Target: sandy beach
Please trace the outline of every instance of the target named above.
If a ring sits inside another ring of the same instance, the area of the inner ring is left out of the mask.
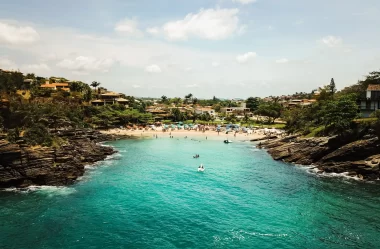
[[[114,129],[100,131],[105,134],[120,135],[122,136],[125,135],[144,138],[158,138],[156,139],[163,138],[170,138],[171,135],[173,138],[202,139],[219,140],[223,140],[228,139],[234,141],[242,141],[254,139],[258,139],[265,138],[265,136],[262,132],[249,134],[245,133],[236,133],[236,137],[234,133],[230,132],[227,135],[225,132],[221,132],[211,131],[207,131],[183,130],[179,130],[167,131],[163,132],[162,130],[147,130],[149,131],[143,130],[133,130],[119,129]]]

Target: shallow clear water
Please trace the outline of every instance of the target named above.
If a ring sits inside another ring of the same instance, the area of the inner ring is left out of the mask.
[[[0,248],[201,248],[378,248],[380,241],[380,190],[379,185],[346,180],[342,178],[318,178],[302,168],[273,161],[265,152],[255,149],[251,142],[238,142],[230,144],[209,140],[196,141],[181,139],[128,140],[109,143],[121,151],[114,159],[103,162],[89,170],[80,182],[69,188],[46,188],[28,193],[12,192],[0,192]],[[197,166],[202,162],[205,166],[205,173],[197,172]],[[199,160],[191,157],[196,153],[200,154]]]

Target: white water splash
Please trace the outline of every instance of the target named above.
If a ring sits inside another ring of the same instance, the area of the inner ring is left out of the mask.
[[[74,188],[62,186],[37,186],[33,185],[25,188],[12,188],[2,189],[2,191],[10,192],[25,193],[39,193],[49,196],[47,197],[60,196],[64,196],[72,194],[76,192]]]

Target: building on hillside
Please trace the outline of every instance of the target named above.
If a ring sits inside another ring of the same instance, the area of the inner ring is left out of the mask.
[[[215,110],[210,107],[202,107],[200,108],[196,108],[195,111],[196,114],[200,115],[208,113],[211,116],[216,116],[216,114]]]
[[[169,117],[170,117],[170,112],[163,108],[154,106],[151,106],[146,108],[146,112],[151,113],[155,121],[158,121],[166,119]]]
[[[46,89],[57,90],[56,86],[53,84],[43,84],[39,86],[41,87],[39,88]]]
[[[24,81],[23,82],[27,85],[32,85],[35,81],[32,79],[24,79]]]
[[[110,104],[115,104],[117,103],[125,106],[128,107],[129,100],[122,98],[122,94],[113,92],[107,92],[99,95],[99,99],[91,101],[91,104],[95,106]]]
[[[316,102],[316,100],[314,99],[290,99],[292,100],[281,102],[280,103],[281,105],[286,108],[303,107],[309,106]]]
[[[366,98],[362,99],[360,102],[360,110],[363,117],[369,117],[371,113],[372,113],[377,110],[380,109],[380,85],[369,85],[366,92]]]
[[[40,88],[47,89],[56,90],[60,90],[68,92],[70,92],[69,83],[54,83],[48,84],[50,83],[47,83],[40,85]]]
[[[223,113],[227,116],[234,114],[234,115],[239,116],[243,116],[247,115],[251,117],[253,115],[249,108],[246,107],[246,103],[241,103],[241,106],[239,107],[227,107],[221,108],[221,113]]]

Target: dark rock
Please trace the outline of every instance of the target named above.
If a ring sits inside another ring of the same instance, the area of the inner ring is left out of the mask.
[[[92,130],[72,130],[68,131],[57,131],[55,134],[66,139],[67,144],[58,148],[38,147],[31,147],[19,144],[12,144],[4,140],[0,140],[0,187],[26,187],[32,185],[50,185],[54,186],[67,185],[74,183],[76,179],[84,174],[85,170],[85,165],[103,160],[109,155],[115,153],[112,147],[101,146],[98,142],[109,140],[111,137]]]
[[[371,136],[366,139],[362,139],[354,141],[348,138],[340,140],[339,137],[300,138],[293,136],[271,141],[262,142],[261,146],[267,149],[268,153],[276,160],[281,160],[285,162],[306,165],[316,165],[320,171],[328,173],[338,173],[349,172],[353,175],[359,174],[363,179],[377,179],[380,175],[379,171],[380,159],[380,143],[378,138]]]

